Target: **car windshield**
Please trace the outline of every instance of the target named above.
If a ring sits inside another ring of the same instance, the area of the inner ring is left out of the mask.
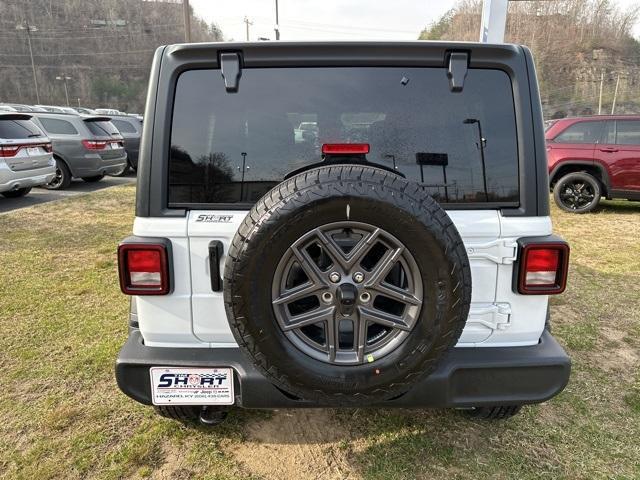
[[[445,68],[346,67],[342,68],[255,68],[243,70],[238,93],[227,93],[222,84],[216,81],[220,74],[217,70],[189,70],[179,77],[175,96],[170,153],[169,205],[223,203],[252,203],[291,172],[322,161],[322,145],[328,143],[366,143],[371,145],[367,160],[418,182],[441,203],[483,203],[517,204],[519,198],[517,137],[511,81],[504,71],[484,69],[470,69],[462,92],[451,92]]]

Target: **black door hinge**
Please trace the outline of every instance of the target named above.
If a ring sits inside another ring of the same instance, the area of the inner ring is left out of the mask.
[[[226,91],[229,93],[237,93],[239,86],[239,82],[242,72],[242,64],[240,52],[221,52],[219,55],[219,61],[221,72],[224,82]]]

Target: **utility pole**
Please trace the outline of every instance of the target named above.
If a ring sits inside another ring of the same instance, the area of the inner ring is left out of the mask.
[[[28,21],[25,21],[25,25],[20,25],[16,26],[16,30],[26,30],[30,55],[32,70],[36,96],[37,104],[40,104],[39,90],[38,86],[34,60],[31,39],[30,35],[31,31],[37,31],[37,27],[29,25]]]
[[[613,102],[612,104],[611,115],[613,115],[615,110],[616,103],[618,91],[620,76],[619,72],[617,75],[617,77],[616,84],[614,92]]]
[[[275,28],[275,38],[276,40],[280,40],[279,20],[278,9],[278,0],[275,0],[275,17],[276,21]]]
[[[248,17],[246,15],[243,20],[246,26],[246,41],[248,42],[250,38],[249,31],[250,24],[251,25],[253,25],[253,22],[249,21]]]
[[[183,8],[184,25],[185,35],[185,42],[190,44],[191,40],[190,17],[189,0],[182,0]]]
[[[601,114],[602,108],[602,100],[603,88],[604,74],[604,70],[602,70],[601,73],[600,83],[599,94],[598,114],[599,115]]]
[[[69,99],[67,81],[72,79],[73,78],[65,74],[60,75],[62,76],[55,76],[56,80],[61,80],[64,82],[64,86],[66,101],[66,105],[70,107]]]

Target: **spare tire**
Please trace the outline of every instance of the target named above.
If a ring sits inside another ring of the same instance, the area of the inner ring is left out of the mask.
[[[438,363],[457,342],[467,319],[471,295],[471,274],[465,248],[458,232],[448,215],[423,188],[391,172],[364,166],[339,165],[313,169],[290,178],[274,188],[255,204],[239,228],[230,246],[224,272],[225,307],[232,331],[240,347],[259,370],[279,388],[297,397],[326,405],[359,405],[379,403],[405,393],[414,383],[434,370]]]

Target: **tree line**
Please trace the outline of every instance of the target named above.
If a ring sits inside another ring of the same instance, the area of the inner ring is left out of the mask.
[[[532,51],[536,64],[545,116],[550,118],[574,114],[610,113],[616,95],[616,113],[640,113],[640,107],[640,43],[632,36],[632,30],[638,18],[638,7],[623,10],[610,0],[560,0],[556,1],[529,1],[509,3],[505,41],[527,45]],[[457,5],[436,22],[421,32],[420,39],[478,41],[482,0],[461,0]]]
[[[0,0],[0,76],[0,102],[35,104],[45,104],[62,105],[66,104],[65,82],[70,106],[109,107],[131,112],[143,112],[148,76],[154,50],[160,45],[184,42],[183,3],[169,0]],[[191,12],[191,38],[193,42],[222,40],[222,33],[216,25],[209,25]]]

